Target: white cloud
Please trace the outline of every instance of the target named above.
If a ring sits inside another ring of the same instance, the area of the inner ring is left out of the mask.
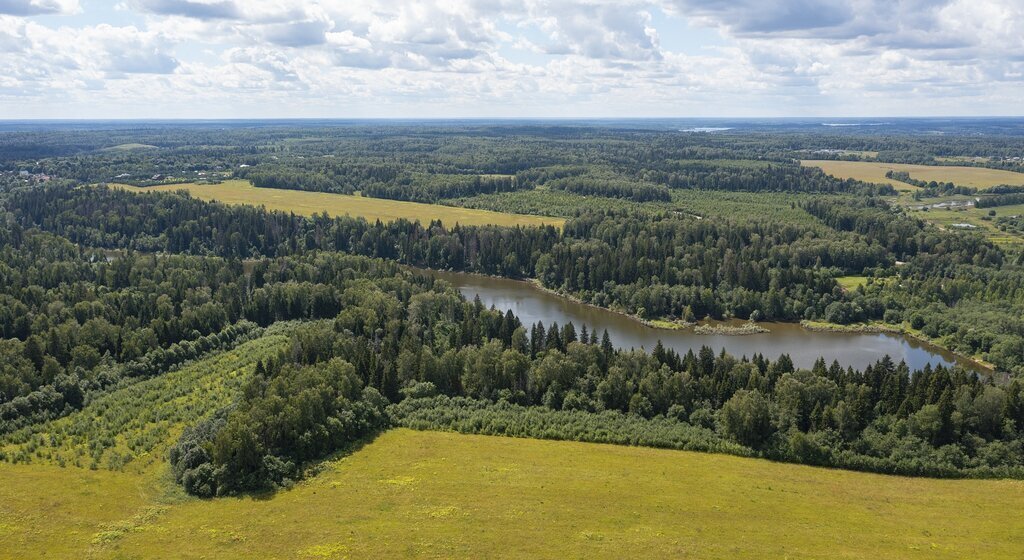
[[[0,14],[4,14],[18,16],[28,16],[54,14],[72,14],[80,11],[78,0],[0,0]]]
[[[202,19],[233,19],[241,16],[241,11],[234,1],[228,0],[214,0],[210,1],[198,0],[137,0],[135,6],[140,10],[160,15],[174,15]]]
[[[0,89],[0,117],[48,116],[85,107],[99,116],[157,106],[177,116],[269,116],[628,115],[858,113],[915,113],[932,110],[966,114],[1019,112],[1024,71],[1024,5],[1018,0],[593,0],[570,2],[551,0],[366,0],[305,2],[297,0],[126,0],[118,22],[99,23],[87,13],[62,18],[58,27],[34,16],[81,11],[73,0],[0,1],[0,62],[6,70]],[[672,50],[690,26],[712,28],[723,41],[705,49]],[[42,114],[25,115],[27,106]]]

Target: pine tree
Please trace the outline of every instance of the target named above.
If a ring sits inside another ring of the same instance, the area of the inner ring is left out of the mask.
[[[932,442],[936,447],[948,444],[953,442],[955,437],[952,415],[954,411],[953,397],[951,388],[947,387],[943,392],[938,402],[939,412],[941,420],[941,428],[936,436],[936,440]]]
[[[565,347],[568,347],[569,344],[577,341],[577,334],[574,325],[570,320],[563,328],[562,333],[562,342]]]
[[[557,322],[554,322],[549,328],[547,332],[547,337],[545,341],[545,350],[564,350],[563,342],[561,338],[560,330]]]
[[[609,357],[613,354],[614,350],[608,331],[605,329],[602,336],[601,345],[602,350],[605,356]]]
[[[661,340],[659,339],[656,344],[652,352],[652,356],[657,359],[660,364],[665,364],[667,360],[665,348]]]

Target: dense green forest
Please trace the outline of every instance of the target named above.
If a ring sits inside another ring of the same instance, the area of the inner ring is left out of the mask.
[[[598,210],[581,213],[560,231],[550,228],[455,227],[399,221],[373,224],[354,218],[303,217],[239,206],[210,205],[181,194],[139,195],[104,189],[72,189],[56,186],[14,192],[9,203],[19,227],[38,227],[87,246],[140,251],[189,252],[239,259],[290,255],[310,250],[341,251],[433,268],[461,270],[519,278],[536,277],[547,287],[575,295],[586,302],[622,309],[642,317],[819,320],[843,324],[879,319],[896,325],[904,322],[966,355],[982,355],[1006,371],[1020,371],[1024,364],[1024,293],[1021,258],[971,233],[939,230],[920,220],[904,216],[880,199],[820,196],[801,205],[818,222],[806,225],[764,220],[697,219],[675,213],[635,214],[627,210]],[[854,292],[844,292],[835,281],[836,276],[868,273],[882,279],[900,278],[900,282],[880,281]]]
[[[128,130],[13,131],[0,135],[0,434],[30,442],[39,423],[68,413],[112,390],[250,340],[275,323],[297,320],[287,350],[261,363],[236,399],[209,417],[196,418],[169,455],[175,477],[191,493],[207,496],[286,486],[322,459],[392,425],[714,451],[887,473],[935,476],[1024,477],[1024,257],[1015,245],[996,244],[977,233],[940,228],[899,210],[891,186],[836,179],[793,161],[809,149],[873,150],[890,161],[934,162],[936,156],[1011,154],[1019,140],[995,135],[966,139],[963,144],[913,135],[785,134],[688,134],[656,129],[573,126],[470,126],[232,127],[217,131],[199,126]],[[449,285],[404,265],[536,280],[547,289],[645,319],[814,321],[842,325],[876,323],[907,330],[994,365],[998,375],[982,376],[958,368],[930,367],[915,371],[886,357],[858,372],[824,356],[810,369],[796,369],[788,356],[733,356],[698,347],[682,355],[659,345],[650,352],[622,349],[593,325],[523,324],[514,314],[467,300]],[[298,189],[566,216],[565,227],[516,228],[311,216],[200,201],[184,193],[130,193],[97,183],[215,182],[230,177],[246,178],[258,187]],[[1009,188],[985,196],[991,205],[1014,203],[1020,195]],[[993,223],[1007,230],[1020,230],[1019,218],[998,216]],[[865,278],[856,288],[843,288],[840,277]],[[128,150],[105,149],[127,143],[155,146]],[[957,186],[923,185],[936,193]]]

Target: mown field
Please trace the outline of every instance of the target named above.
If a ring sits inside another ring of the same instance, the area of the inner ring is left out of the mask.
[[[914,179],[925,181],[952,182],[956,185],[983,188],[999,185],[1024,185],[1024,174],[1003,170],[962,166],[937,166],[854,161],[820,160],[801,160],[802,165],[822,168],[825,173],[841,178],[851,178],[873,183],[890,184],[900,190],[917,189],[913,185],[890,179],[885,176],[887,171],[905,171]]]
[[[231,204],[249,204],[304,215],[311,215],[325,212],[334,216],[347,215],[385,222],[403,218],[424,223],[439,219],[445,224],[523,226],[535,226],[549,224],[560,228],[566,221],[562,218],[520,214],[473,209],[330,193],[253,187],[247,180],[228,180],[218,184],[201,184],[193,183],[139,187],[117,184],[112,186],[135,192],[188,190],[193,196],[205,200],[215,200]]]
[[[778,558],[1018,558],[1024,548],[1023,483],[1016,481],[946,481],[889,477],[706,454],[601,445],[401,430],[389,431],[350,456],[327,462],[318,476],[270,496],[197,500],[160,493],[160,477],[49,466],[0,465],[0,535],[7,544],[0,557],[21,558],[85,556],[91,558],[392,558],[420,557],[619,558],[623,557]]]
[[[275,494],[202,500],[185,496],[171,481],[164,455],[183,427],[231,400],[257,361],[279,350],[288,338],[272,334],[157,378],[139,382],[94,401],[81,411],[43,426],[32,435],[14,434],[1,443],[8,460],[18,457],[19,464],[0,463],[0,558],[331,558],[486,557],[553,558],[689,557],[712,558],[1019,558],[1024,546],[1024,518],[1018,514],[1024,499],[1024,482],[914,479],[832,470],[719,455],[604,445],[396,430],[388,431],[350,455],[326,461],[317,475]]]

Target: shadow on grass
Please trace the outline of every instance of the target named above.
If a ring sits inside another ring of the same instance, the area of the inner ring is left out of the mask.
[[[314,478],[323,472],[329,463],[356,453],[369,444],[390,428],[385,428],[354,441],[324,457],[302,467],[300,477],[294,481],[290,481],[283,485],[279,485],[271,488],[236,493],[223,496],[217,496],[199,499],[208,500],[215,500],[224,498],[247,499],[257,501],[268,501],[272,499],[281,491],[287,491],[301,482]]]

